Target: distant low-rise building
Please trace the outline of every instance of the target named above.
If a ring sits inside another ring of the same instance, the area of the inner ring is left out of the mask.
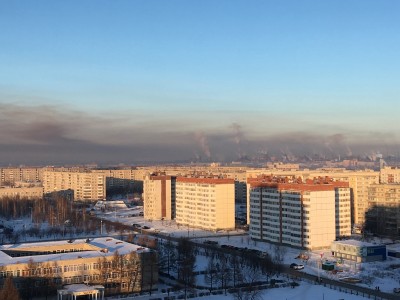
[[[39,187],[38,186],[34,187],[0,187],[0,198],[10,197],[11,198],[20,198],[20,199],[24,198],[29,199],[42,198],[43,196],[44,191],[43,187]]]
[[[354,240],[343,240],[341,241],[336,241],[332,242],[331,247],[332,254],[335,258],[340,259],[344,259],[353,261],[361,263],[365,262],[380,261],[386,260],[387,255],[386,250],[386,245],[378,245],[366,242]]]

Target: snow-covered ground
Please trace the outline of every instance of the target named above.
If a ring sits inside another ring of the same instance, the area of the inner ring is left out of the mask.
[[[201,230],[184,226],[179,226],[173,221],[152,221],[146,220],[142,217],[129,217],[129,208],[125,210],[111,212],[98,216],[113,221],[117,221],[129,225],[136,223],[141,225],[150,227],[150,230],[177,237],[181,236],[202,242],[206,239],[218,241],[219,245],[226,244],[238,247],[245,247],[255,249],[269,253],[272,258],[278,250],[283,255],[283,263],[288,265],[294,262],[304,264],[305,268],[302,272],[336,280],[349,277],[362,279],[362,282],[357,284],[363,286],[373,289],[379,285],[380,291],[391,293],[395,287],[400,287],[400,258],[388,257],[386,261],[381,262],[363,263],[355,263],[351,261],[344,261],[336,266],[342,271],[335,274],[321,270],[321,261],[329,260],[334,261],[329,249],[304,253],[309,256],[309,260],[302,260],[296,257],[305,252],[300,250],[282,246],[278,248],[272,244],[251,240],[247,234],[242,230],[234,231],[223,231],[213,232]],[[400,248],[400,243],[390,245],[391,248]]]
[[[262,299],[287,300],[315,300],[319,299],[324,300],[336,300],[340,299],[347,300],[353,300],[366,299],[361,296],[354,295],[336,290],[332,290],[319,285],[315,285],[308,283],[301,283],[301,285],[294,288],[289,287],[264,290],[261,295]],[[213,296],[207,296],[206,300],[224,300],[233,299],[232,295],[217,295]],[[197,299],[206,299],[204,298],[194,298]]]
[[[373,289],[378,285],[381,291],[391,293],[395,287],[400,287],[400,258],[389,257],[386,261],[380,262],[357,264],[349,261],[345,261],[338,267],[343,271],[336,274],[321,270],[320,265],[322,253],[322,260],[333,260],[330,250],[309,252],[303,253],[309,256],[309,260],[302,260],[297,258],[302,252],[301,250],[282,246],[278,247],[272,244],[251,240],[245,232],[241,230],[235,231],[225,231],[213,232],[196,229],[185,226],[179,226],[173,221],[154,221],[146,220],[142,217],[132,217],[132,212],[136,212],[142,208],[129,208],[97,213],[100,218],[111,221],[123,223],[130,226],[134,223],[150,227],[150,231],[153,231],[176,237],[187,237],[200,243],[202,243],[205,239],[218,241],[219,245],[226,244],[238,247],[245,247],[259,250],[268,253],[273,259],[278,251],[283,257],[283,263],[288,265],[294,262],[304,264],[305,268],[300,272],[305,272],[311,274],[338,280],[344,277],[353,277],[360,278],[363,282],[357,284]],[[265,291],[265,297],[271,299],[316,299],[315,296],[321,295],[319,299],[361,299],[354,295],[342,293],[318,285],[314,285],[306,282],[301,282],[301,285],[293,289],[289,288],[270,289]],[[34,226],[29,217],[21,220],[2,220],[3,224],[14,229],[14,231],[21,231]],[[198,270],[205,269],[207,261],[204,257],[198,257],[196,264]],[[216,296],[206,296],[199,299],[225,299],[232,298],[232,296],[226,297],[222,295]],[[400,248],[400,243],[390,245],[391,249]],[[102,235],[110,235],[110,232],[106,232],[104,227]],[[40,228],[46,228],[49,224],[41,224]],[[149,299],[157,297],[143,298],[146,296],[142,296],[137,299]],[[98,233],[100,236],[100,229]]]

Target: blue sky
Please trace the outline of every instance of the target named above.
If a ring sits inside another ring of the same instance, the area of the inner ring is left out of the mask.
[[[238,134],[232,131],[232,124],[239,124],[240,134],[249,141],[265,140],[275,135],[289,135],[299,132],[320,136],[325,140],[340,133],[349,144],[366,143],[373,136],[371,144],[378,145],[383,141],[379,136],[385,136],[384,143],[397,144],[400,80],[400,34],[399,1],[150,1],[3,1],[0,6],[0,104],[11,105],[34,115],[44,107],[56,114],[80,115],[82,119],[94,121],[85,123],[82,134],[66,130],[61,137],[104,145],[104,140],[90,138],[100,130],[96,119],[111,121],[118,132],[150,128],[149,120],[156,120],[157,125],[148,134],[168,133],[207,137]],[[110,132],[110,138],[114,144],[125,144],[126,136],[117,141]],[[144,148],[151,147],[147,139],[138,139]],[[191,156],[195,150],[190,149],[187,157]]]

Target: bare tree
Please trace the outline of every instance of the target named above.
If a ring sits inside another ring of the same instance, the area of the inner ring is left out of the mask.
[[[214,284],[216,284],[218,283],[217,272],[217,268],[216,264],[217,264],[216,260],[214,256],[210,256],[209,258],[207,267],[205,271],[204,277],[205,283],[209,285],[209,289],[211,293],[212,292]]]
[[[287,252],[287,250],[285,246],[279,244],[275,244],[274,247],[274,261],[276,264],[280,264],[282,263]]]
[[[173,264],[174,265],[176,261],[176,247],[173,242],[169,239],[162,243],[158,243],[159,259],[159,266],[162,271],[166,271],[167,274],[170,275],[170,271]]]
[[[136,252],[133,251],[130,253],[125,257],[126,261],[126,273],[128,281],[128,291],[132,292],[137,290],[139,289],[138,285],[139,277],[139,271],[140,261]]]
[[[185,295],[185,299],[187,296],[187,292],[189,287],[193,286],[195,279],[194,271],[195,267],[195,262],[196,258],[194,252],[194,248],[193,244],[189,240],[185,238],[181,238],[178,243],[177,250],[177,264],[178,280],[184,284]]]
[[[221,254],[219,258],[219,262],[217,262],[216,266],[218,282],[220,283],[221,288],[223,288],[226,296],[227,290],[229,286],[230,282],[232,278],[232,275],[229,263],[229,255],[227,254]]]
[[[0,299],[5,300],[19,300],[20,298],[19,292],[18,291],[14,285],[12,277],[7,277],[7,279],[5,281],[4,286],[0,291]]]

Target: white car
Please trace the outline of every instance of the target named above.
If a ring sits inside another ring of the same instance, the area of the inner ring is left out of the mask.
[[[301,270],[304,269],[304,265],[300,264],[292,263],[290,266],[290,268],[297,270]]]

